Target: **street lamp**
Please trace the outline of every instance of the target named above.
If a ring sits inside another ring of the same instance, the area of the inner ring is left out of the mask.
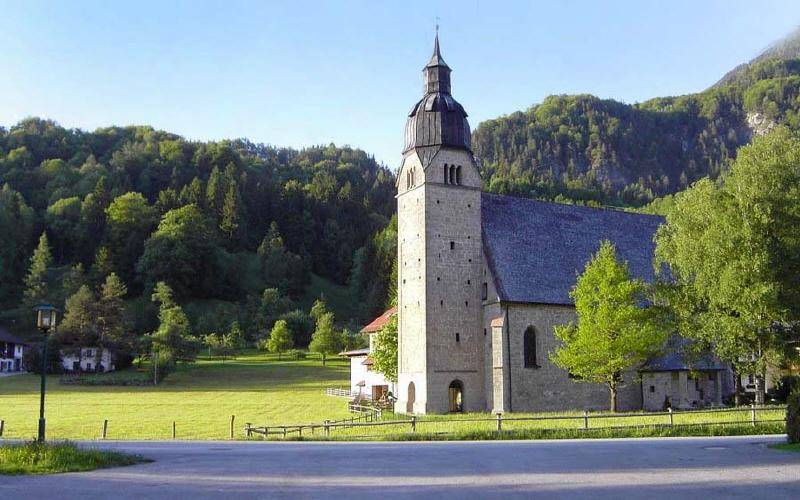
[[[40,413],[38,429],[38,442],[45,442],[45,416],[44,418],[47,360],[47,352],[48,334],[51,328],[54,328],[56,324],[56,308],[49,304],[41,304],[34,308],[37,313],[37,326],[44,336],[42,351],[41,374],[40,405]]]

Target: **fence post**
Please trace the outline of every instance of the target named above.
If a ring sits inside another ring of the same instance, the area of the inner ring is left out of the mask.
[[[0,437],[4,436],[3,435],[4,429],[4,425],[5,421],[4,420],[0,420]]]
[[[245,426],[246,437],[248,438],[252,438],[251,423],[246,423]]]
[[[234,439],[234,427],[235,415],[231,415],[230,426],[230,439]]]
[[[326,437],[329,437],[330,433],[329,419],[328,421],[327,418],[324,422],[324,426],[325,434]]]
[[[501,432],[502,430],[502,414],[503,413],[499,412],[496,414],[497,420],[497,432]]]
[[[105,440],[107,436],[108,419],[105,419],[103,424],[102,439]]]
[[[416,432],[416,416],[412,416],[411,419],[411,428],[412,432]]]
[[[751,406],[751,420],[752,426],[756,426],[756,408],[755,403],[752,403]]]
[[[298,437],[302,437],[302,426],[299,426],[298,429]]]
[[[669,416],[669,426],[672,427],[674,422],[673,419],[673,410],[670,406],[667,410],[668,410]]]
[[[584,422],[584,430],[588,430],[589,426],[589,419],[588,410],[584,410],[583,418]]]
[[[172,439],[176,439],[176,423],[177,422],[173,421],[172,428]]]
[[[287,432],[287,427],[285,426],[284,425],[282,429],[283,431],[283,438],[286,438]]]

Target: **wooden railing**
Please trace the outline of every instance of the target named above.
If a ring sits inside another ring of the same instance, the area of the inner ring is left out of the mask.
[[[337,388],[326,388],[324,393],[328,396],[340,397],[344,397],[348,398],[352,397],[351,391],[349,389]]]
[[[293,433],[302,436],[304,431],[314,434],[318,431],[329,437],[332,431],[345,428],[368,428],[388,426],[397,426],[400,433],[424,431],[425,427],[443,424],[493,422],[496,432],[503,432],[503,425],[518,422],[547,422],[568,421],[575,422],[576,426],[566,427],[536,427],[536,430],[589,430],[606,429],[684,427],[707,425],[759,424],[785,422],[785,418],[775,419],[757,419],[757,411],[785,411],[787,406],[757,406],[751,405],[751,407],[699,410],[652,412],[646,413],[591,414],[587,411],[578,415],[525,417],[504,416],[501,412],[492,417],[472,418],[425,419],[414,416],[405,419],[381,420],[380,410],[375,413],[364,413],[358,417],[336,421],[326,421],[321,424],[286,425],[262,427],[254,427],[248,423],[245,427],[245,435],[249,438],[255,435],[261,435],[268,439],[271,434],[286,437]],[[749,420],[718,420],[696,421],[689,423],[674,423],[676,415],[696,415],[722,413],[744,413],[749,413]],[[663,416],[663,421],[643,424],[623,425],[626,419],[654,418]],[[591,426],[591,420],[612,420],[619,419],[622,425]],[[446,434],[449,432],[437,432],[437,434]],[[351,403],[350,408],[357,406]]]
[[[295,433],[298,437],[302,437],[304,431],[308,434],[314,435],[318,431],[323,431],[325,436],[330,436],[330,428],[353,427],[379,421],[382,417],[382,410],[373,407],[360,405],[355,403],[348,403],[348,410],[358,415],[347,419],[335,420],[334,421],[326,420],[321,424],[304,424],[286,425],[266,426],[262,427],[254,426],[250,423],[246,423],[244,429],[246,437],[250,439],[254,435],[261,435],[268,439],[270,435],[279,435],[285,438]]]

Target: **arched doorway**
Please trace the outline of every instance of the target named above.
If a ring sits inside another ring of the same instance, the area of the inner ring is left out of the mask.
[[[450,383],[448,390],[449,412],[463,412],[463,386],[462,382],[458,380],[455,380]]]
[[[407,396],[406,413],[414,413],[415,393],[415,386],[414,382],[410,382],[408,386],[407,392]]]

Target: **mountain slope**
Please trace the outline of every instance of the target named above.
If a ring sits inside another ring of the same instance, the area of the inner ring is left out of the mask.
[[[794,56],[799,58],[781,59],[765,55],[731,73],[729,80],[700,93],[683,96],[659,98],[633,105],[587,95],[551,96],[527,110],[480,123],[473,135],[473,147],[483,162],[483,178],[489,191],[531,197],[638,206],[660,196],[678,191],[704,176],[716,177],[734,156],[737,148],[749,142],[753,135],[767,132],[780,123],[800,130],[800,31],[771,48],[768,54]]]
[[[729,72],[713,86],[719,86],[729,84],[734,82],[745,73],[748,68],[758,63],[772,59],[787,60],[800,58],[800,26],[785,37],[772,44],[751,61],[741,64]]]

